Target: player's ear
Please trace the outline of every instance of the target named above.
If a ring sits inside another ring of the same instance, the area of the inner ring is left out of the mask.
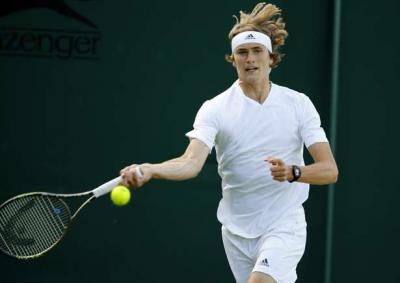
[[[270,55],[270,58],[269,65],[271,69],[274,64],[274,57]]]
[[[229,63],[231,63],[234,68],[236,68],[235,59],[233,54],[227,55],[229,54],[225,55],[225,60]]]

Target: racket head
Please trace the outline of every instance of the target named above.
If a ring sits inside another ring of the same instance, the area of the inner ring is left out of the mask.
[[[38,192],[20,195],[10,199],[0,206],[0,250],[7,255],[19,259],[34,259],[44,254],[54,247],[63,237],[71,221],[71,213],[70,209],[63,199],[54,194]]]

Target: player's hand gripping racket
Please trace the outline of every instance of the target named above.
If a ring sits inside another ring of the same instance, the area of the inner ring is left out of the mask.
[[[90,191],[72,194],[58,194],[43,192],[35,192],[19,195],[12,198],[3,203],[0,207],[0,250],[10,256],[19,259],[32,259],[41,256],[54,247],[62,239],[70,225],[71,221],[75,218],[81,209],[95,199],[108,193],[121,182],[121,178],[118,177]],[[73,213],[65,200],[72,198],[84,198],[81,205]],[[139,167],[135,167],[137,176],[142,177]]]

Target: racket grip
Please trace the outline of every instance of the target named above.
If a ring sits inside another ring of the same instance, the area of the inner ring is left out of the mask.
[[[116,178],[105,183],[92,191],[95,197],[97,198],[112,191],[113,188],[122,182],[122,178],[120,176]],[[143,174],[138,165],[135,169],[135,174],[136,172],[137,177],[142,178],[143,176]]]
[[[96,198],[108,193],[116,186],[120,183],[122,182],[122,178],[120,176],[107,182],[93,190],[93,193]]]

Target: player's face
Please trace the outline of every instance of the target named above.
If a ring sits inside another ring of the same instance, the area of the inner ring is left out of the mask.
[[[241,45],[235,49],[234,54],[234,66],[236,67],[239,79],[246,82],[251,83],[257,81],[261,79],[269,76],[270,65],[272,62],[268,51],[263,45],[256,43],[250,43]]]

